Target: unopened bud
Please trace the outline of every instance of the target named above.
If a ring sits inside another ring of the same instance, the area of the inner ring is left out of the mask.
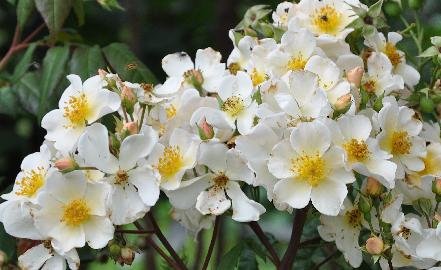
[[[360,196],[359,202],[358,205],[359,210],[363,213],[369,213],[372,207],[372,202],[370,198],[365,196]]]
[[[98,69],[98,73],[101,78],[101,79],[105,79],[107,74],[108,74],[105,70],[101,69]]]
[[[368,177],[367,179],[366,188],[366,194],[373,197],[377,197],[381,195],[383,192],[383,187],[381,183],[379,181],[372,177]]]
[[[7,257],[6,253],[0,250],[0,269],[4,269],[2,267],[6,265],[7,261]]]
[[[441,178],[439,178],[435,179],[432,183],[432,192],[437,195],[441,195]]]
[[[367,252],[372,255],[378,255],[382,253],[384,248],[384,243],[382,239],[378,237],[374,236],[367,239],[365,247]]]
[[[353,69],[346,72],[347,80],[353,85],[358,88],[360,86],[362,78],[364,71],[362,67],[357,67]]]
[[[57,160],[56,159],[54,166],[59,170],[63,172],[67,172],[72,171],[76,169],[78,165],[77,164],[72,158],[62,158]]]
[[[200,70],[194,69],[193,69],[185,72],[184,75],[185,78],[188,83],[193,85],[196,89],[201,89],[204,79],[202,74]]]
[[[351,104],[351,101],[352,97],[349,93],[338,98],[334,106],[337,111],[343,111],[341,112],[348,110]]]
[[[123,125],[123,131],[125,131],[129,133],[129,135],[133,135],[138,133],[138,126],[136,122],[128,122]]]
[[[122,262],[127,265],[131,265],[133,262],[135,257],[135,253],[132,249],[127,247],[123,247],[122,249],[121,247],[121,254]]]
[[[118,244],[114,243],[109,246],[109,253],[110,257],[114,258],[115,259],[119,258],[119,257],[121,253],[121,248]]]
[[[213,138],[214,136],[214,131],[213,127],[209,124],[208,123],[204,117],[200,122],[199,125],[197,125],[200,138],[202,139],[200,140],[208,140]]]
[[[133,90],[133,89],[130,88],[126,86],[124,86],[122,92],[121,90],[121,94],[122,106],[126,109],[127,113],[132,114],[134,110],[134,106],[137,100],[137,98]]]

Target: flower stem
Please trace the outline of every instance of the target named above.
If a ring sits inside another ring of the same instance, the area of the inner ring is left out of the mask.
[[[292,228],[291,238],[287,249],[283,257],[280,265],[277,270],[290,270],[294,262],[295,257],[300,246],[300,241],[302,232],[306,221],[307,215],[309,208],[309,204],[305,208],[296,210]]]
[[[209,247],[207,254],[205,258],[204,263],[202,267],[202,270],[206,270],[207,269],[212,255],[217,237],[219,229],[219,224],[220,218],[217,216],[216,215],[213,232]]]
[[[280,260],[276,252],[271,244],[263,231],[260,226],[256,221],[253,221],[248,223],[248,224],[253,231],[270,254],[270,257],[269,257],[273,264],[277,267],[280,265]]]
[[[117,233],[132,234],[154,234],[154,231],[152,230],[128,230],[120,229],[122,230],[118,230],[114,231]]]

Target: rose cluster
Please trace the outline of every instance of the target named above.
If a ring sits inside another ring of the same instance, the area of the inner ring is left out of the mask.
[[[229,35],[235,47],[224,64],[220,53],[210,48],[197,50],[194,61],[185,51],[163,57],[162,66],[168,78],[161,84],[131,83],[114,74],[103,71],[83,82],[76,74],[67,76],[70,84],[61,97],[57,108],[46,114],[40,125],[48,132],[39,152],[28,155],[23,161],[12,191],[1,196],[5,201],[0,206],[0,220],[8,233],[16,237],[42,241],[19,257],[19,264],[26,269],[65,269],[78,269],[80,262],[76,249],[87,245],[94,249],[104,248],[114,238],[115,227],[132,223],[143,217],[157,202],[162,191],[174,208],[172,216],[193,232],[211,227],[215,216],[226,214],[238,222],[258,221],[267,209],[243,188],[264,187],[267,199],[280,211],[291,211],[311,206],[320,213],[319,235],[326,241],[333,241],[352,267],[360,267],[363,251],[373,255],[385,270],[390,260],[394,267],[409,266],[431,268],[441,257],[441,218],[437,212],[441,193],[441,153],[440,126],[436,123],[423,122],[415,111],[409,107],[407,99],[421,78],[418,71],[406,62],[406,55],[396,47],[402,36],[394,31],[384,34],[376,30],[364,36],[364,52],[354,52],[345,40],[358,16],[355,10],[368,10],[357,0],[303,0],[298,3],[282,2],[272,14],[273,25],[282,31],[280,38],[267,38],[232,30]],[[367,243],[361,243],[361,231],[370,231]]]

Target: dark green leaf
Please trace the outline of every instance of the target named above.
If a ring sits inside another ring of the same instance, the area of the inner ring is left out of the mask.
[[[253,251],[249,249],[244,249],[240,257],[240,258],[237,270],[253,270],[258,269],[258,265],[257,262],[256,257]]]
[[[40,94],[38,84],[39,80],[38,73],[34,72],[29,72],[24,75],[17,84],[14,85],[14,92],[17,96],[20,104],[23,108],[25,110],[30,113],[34,115],[38,115],[39,111],[39,96]]]
[[[35,2],[37,9],[42,16],[51,33],[54,34],[59,31],[62,27],[65,21],[68,16],[72,6],[72,0],[62,0],[64,1],[56,0],[35,0]]]
[[[16,243],[15,238],[14,238],[6,233],[4,229],[3,224],[0,223],[0,250],[4,251],[8,257],[9,258],[13,258],[16,254]]]
[[[383,4],[383,0],[380,0],[376,2],[376,3],[369,7],[368,14],[369,16],[374,17],[374,18],[379,16],[381,12],[381,9]]]
[[[248,248],[250,249],[265,262],[266,262],[267,256],[267,252],[262,244],[253,239],[247,239],[246,242]]]
[[[9,86],[5,86],[0,88],[0,114],[7,114],[13,116],[17,114],[17,108],[18,110],[17,101],[15,95],[13,94],[12,90]]]
[[[17,6],[17,18],[20,29],[23,29],[24,25],[25,25],[27,20],[35,8],[35,4],[34,0],[19,0]]]
[[[73,0],[73,8],[77,18],[78,22],[78,23],[81,27],[85,22],[85,13],[83,0]]]
[[[234,247],[229,250],[225,255],[223,255],[217,268],[218,270],[231,269],[231,270],[235,269],[238,264],[241,254],[245,247],[243,243],[239,243]]]
[[[120,75],[120,77],[124,80],[132,82],[145,83],[156,83],[157,80],[153,73],[137,58],[127,45],[119,43],[113,43],[102,49],[108,62],[113,70]]]
[[[42,75],[40,80],[39,111],[38,116],[41,118],[44,113],[46,112],[48,103],[48,99],[54,92],[55,88],[65,74],[65,68],[69,55],[69,47],[55,47],[50,49],[49,49],[43,61],[42,70]]]
[[[119,3],[117,0],[99,0],[98,3],[104,8],[110,11],[110,10],[115,9],[120,10],[124,10],[124,9]]]
[[[31,44],[27,49],[20,61],[15,68],[11,79],[13,83],[15,83],[24,75],[31,65],[33,56],[36,46],[36,44]]]
[[[97,74],[99,68],[106,69],[106,64],[100,48],[97,46],[92,47],[80,47],[76,49],[70,61],[70,72],[78,75],[84,80],[92,76]]]

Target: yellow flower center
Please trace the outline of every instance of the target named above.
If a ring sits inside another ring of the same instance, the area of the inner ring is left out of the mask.
[[[241,98],[237,96],[231,96],[233,97],[229,97],[223,104],[222,103],[221,110],[227,113],[232,117],[236,117],[244,110],[245,106],[242,98]]]
[[[162,157],[160,157],[158,163],[157,168],[162,177],[168,178],[173,176],[178,172],[180,171],[184,164],[184,163],[179,146],[167,146],[164,150]]]
[[[384,52],[391,62],[394,67],[396,67],[400,62],[401,64],[401,56],[398,51],[395,45],[390,42],[387,42],[384,49]]]
[[[297,176],[299,178],[308,182],[311,186],[315,186],[319,185],[321,181],[325,179],[326,175],[326,165],[324,160],[320,157],[318,153],[314,155],[303,155],[297,158],[291,160],[291,169]]]
[[[20,186],[20,190],[15,192],[16,195],[20,195],[24,196],[31,197],[43,186],[44,182],[44,177],[45,171],[42,167],[38,167],[37,169],[29,171],[24,173],[25,175],[21,180],[17,182],[17,186],[18,184]]]
[[[335,35],[339,32],[342,21],[342,14],[335,9],[332,5],[327,5],[316,10],[312,17],[312,22],[315,27],[319,33],[324,34],[328,34]]]
[[[69,120],[71,124],[65,126],[66,128],[79,126],[84,125],[87,117],[90,111],[89,105],[88,102],[86,95],[83,93],[78,96],[70,96],[68,101],[65,104],[63,117],[67,118]]]
[[[423,158],[423,161],[425,165],[425,169],[417,173],[421,176],[432,174],[433,175],[438,175],[441,170],[441,165],[438,161],[437,157],[437,153],[434,153],[429,147],[425,158]]]
[[[251,73],[251,77],[252,81],[254,87],[262,83],[267,79],[267,75],[264,73],[258,71],[256,70],[258,69],[254,68]]]
[[[77,199],[72,201],[64,207],[64,212],[61,221],[65,223],[70,226],[77,226],[82,224],[88,220],[89,220],[90,216],[90,209],[85,201],[81,199]]]
[[[411,235],[411,231],[410,229],[403,226],[401,226],[401,228],[399,232],[398,231],[398,235],[402,237],[407,240],[408,240],[408,239]]]
[[[410,149],[412,145],[408,133],[405,131],[397,131],[392,134],[391,141],[391,150],[392,154],[397,155],[401,155],[408,154],[410,153]]]
[[[360,225],[361,219],[361,213],[357,208],[353,208],[355,209],[350,210],[345,213],[345,218],[347,223],[354,228],[358,227]]]
[[[365,160],[369,157],[370,153],[370,152],[367,145],[364,141],[360,140],[352,139],[351,140],[344,144],[343,147],[345,149],[348,156],[348,160],[351,162],[361,162]]]
[[[166,109],[166,113],[168,121],[169,120],[171,119],[176,115],[177,111],[177,110],[174,105],[170,104]]]
[[[241,67],[239,63],[234,62],[232,63],[228,66],[228,68],[231,74],[236,75],[239,70],[240,72],[241,68]]]
[[[129,178],[129,177],[126,171],[122,170],[118,170],[114,178],[115,180],[115,184],[123,184],[127,183],[127,182]]]
[[[299,56],[293,57],[288,61],[287,65],[287,69],[290,70],[294,71],[299,70],[303,70],[307,62],[307,59],[303,58],[304,57],[300,54]]]

